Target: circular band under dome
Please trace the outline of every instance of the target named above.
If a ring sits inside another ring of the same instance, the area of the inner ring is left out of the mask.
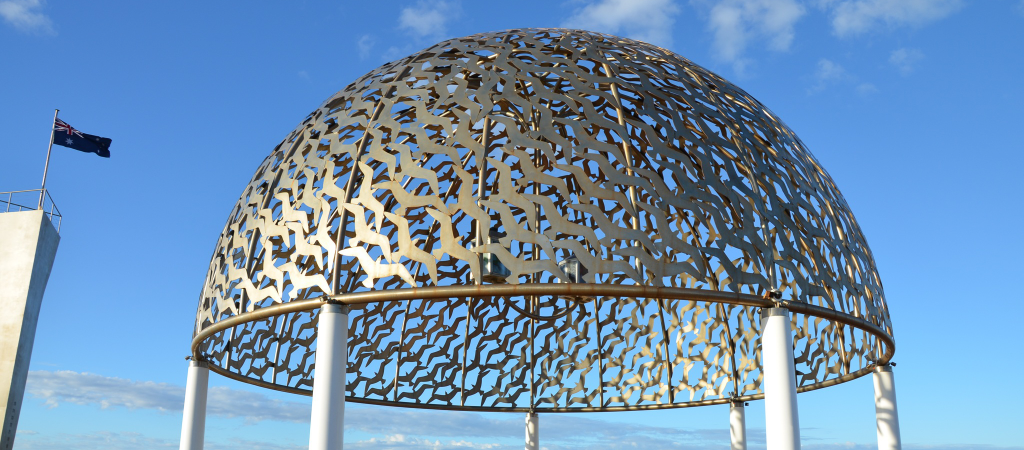
[[[887,364],[894,350],[894,342],[881,328],[869,322],[817,306],[798,303],[778,302],[763,298],[730,292],[636,286],[617,286],[582,284],[568,284],[546,285],[498,285],[416,288],[346,294],[332,297],[326,300],[306,300],[283,303],[234,316],[205,329],[192,340],[193,358],[203,358],[199,350],[205,340],[233,327],[299,312],[315,310],[327,303],[340,303],[350,305],[362,305],[378,302],[397,302],[421,300],[466,302],[498,297],[545,295],[586,296],[596,300],[596,296],[611,296],[633,300],[640,298],[655,298],[673,300],[693,300],[763,308],[784,307],[796,314],[831,321],[834,325],[868,333],[871,337],[879,340],[884,352],[878,365],[870,365],[838,377],[799,387],[798,392],[823,388],[851,380],[882,368],[890,368]],[[761,399],[764,393],[735,396],[710,398],[697,401],[673,402],[655,402],[646,404],[566,407],[557,405],[536,407],[458,405],[429,403],[401,402],[396,399],[377,399],[351,396],[346,400],[363,403],[436,409],[480,410],[514,412],[526,412],[540,410],[547,412],[575,412],[618,411],[703,406]],[[313,390],[281,385],[244,377],[214,365],[213,370],[227,377],[266,388],[304,395],[311,395]]]
[[[450,40],[372,71],[323,103],[268,156],[243,192],[218,241],[201,295],[192,349],[217,372],[252,384],[304,394],[312,388],[318,307],[327,301],[350,304],[347,391],[351,401],[430,408],[514,411],[612,411],[708,405],[761,397],[759,307],[786,306],[792,313],[798,389],[814,389],[854,379],[889,361],[895,349],[882,287],[867,243],[834,182],[788,127],[746,92],[686,59],[647,43],[579,30],[518,29]]]

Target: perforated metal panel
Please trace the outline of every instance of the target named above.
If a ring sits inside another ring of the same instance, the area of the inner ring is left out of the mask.
[[[759,307],[781,302],[793,311],[799,386],[805,390],[853,379],[893,355],[892,331],[878,273],[865,239],[834,182],[789,128],[763,105],[731,83],[669,51],[642,42],[578,30],[523,28],[450,40],[370,72],[324,102],[269,154],[241,195],[217,243],[198,309],[194,352],[222,374],[272,388],[308,394],[312,385],[318,304],[330,300],[351,303],[348,384],[350,400],[410,406],[498,410],[595,411],[689,406],[760,397]],[[576,258],[578,279],[562,271]],[[779,301],[767,296],[774,287],[782,294]]]

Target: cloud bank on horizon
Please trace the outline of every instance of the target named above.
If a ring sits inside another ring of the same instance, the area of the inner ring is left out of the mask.
[[[358,411],[346,415],[346,429],[372,435],[369,439],[351,444],[356,448],[469,448],[492,449],[519,448],[504,442],[488,442],[497,436],[518,437],[522,434],[522,420],[519,415],[489,414],[455,411],[437,411],[352,404],[349,411]],[[25,392],[54,409],[65,403],[102,408],[122,408],[180,414],[184,400],[184,386],[141,381],[70,371],[31,371]],[[598,449],[637,446],[668,448],[684,443],[698,447],[717,448],[717,443],[728,441],[728,430],[694,430],[611,422],[572,415],[551,415],[544,418],[543,430],[546,447],[552,450],[585,447]],[[311,406],[308,398],[300,396],[301,402],[275,399],[265,393],[224,387],[210,387],[208,395],[207,412],[209,416],[241,419],[249,423],[269,421],[309,423]],[[145,436],[110,432],[105,436],[81,437],[85,443],[101,438],[116,441],[128,446],[145,444],[157,449],[164,445]],[[47,436],[44,440],[55,448],[71,436]],[[752,427],[749,431],[752,443],[763,442],[763,431]],[[27,439],[35,444],[25,444],[27,449],[47,448],[30,434]]]
[[[463,449],[508,450],[521,448],[522,418],[515,414],[485,414],[456,411],[439,411],[351,404],[346,420],[346,430],[361,432],[371,437],[346,443],[346,448],[407,450],[418,449]],[[685,447],[700,450],[727,450],[729,439],[727,429],[688,429],[684,426],[666,427],[606,421],[577,415],[552,414],[544,416],[541,429],[545,447],[550,450],[587,449],[606,450],[637,447],[653,450]],[[30,371],[26,392],[32,397],[40,399],[53,409],[65,403],[97,407],[155,411],[179,415],[184,401],[184,386],[141,381],[70,371]],[[249,423],[269,421],[308,423],[310,415],[310,400],[303,396],[301,401],[286,401],[273,398],[264,393],[224,387],[210,387],[207,415],[228,418],[239,418]],[[138,433],[106,432],[79,434],[41,435],[31,430],[19,430],[19,448],[27,450],[45,450],[69,448],[115,450],[177,448],[177,440],[157,438]],[[206,447],[215,450],[294,450],[306,446],[264,442],[233,440],[224,442],[208,442]],[[837,443],[833,444],[815,443],[814,430],[806,430],[803,448],[810,450],[870,450],[875,444]],[[1024,447],[1000,447],[969,445],[928,446],[905,444],[907,450],[961,450],[983,448],[990,450],[1024,450]],[[752,449],[765,448],[765,429],[748,427],[748,441]]]

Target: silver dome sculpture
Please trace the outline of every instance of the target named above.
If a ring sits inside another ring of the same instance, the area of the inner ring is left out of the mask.
[[[321,306],[340,303],[349,306],[345,394],[348,401],[385,405],[477,411],[562,412],[622,411],[730,404],[763,398],[762,310],[786,308],[791,328],[796,389],[803,392],[845,382],[888,366],[895,349],[891,322],[872,254],[858,224],[834,182],[800,140],[777,116],[740,88],[684,58],[647,43],[591,32],[561,29],[517,29],[452,39],[375,69],[325,101],[265,158],[233,209],[215,247],[198,306],[191,357],[223,376],[276,390],[312,394]]]

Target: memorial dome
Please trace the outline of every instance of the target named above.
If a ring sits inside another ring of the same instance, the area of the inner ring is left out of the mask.
[[[836,184],[793,132],[771,111],[736,85],[674,53],[646,43],[593,32],[564,29],[515,29],[451,39],[380,67],[359,78],[316,108],[266,157],[234,206],[214,250],[198,306],[192,351],[214,371],[248,383],[308,395],[312,386],[319,306],[329,302],[350,304],[347,383],[349,401],[434,408],[503,411],[610,411],[695,406],[761,398],[760,308],[783,306],[791,310],[798,388],[806,391],[854,379],[889,361],[895,348],[881,283],[868,244]]]

